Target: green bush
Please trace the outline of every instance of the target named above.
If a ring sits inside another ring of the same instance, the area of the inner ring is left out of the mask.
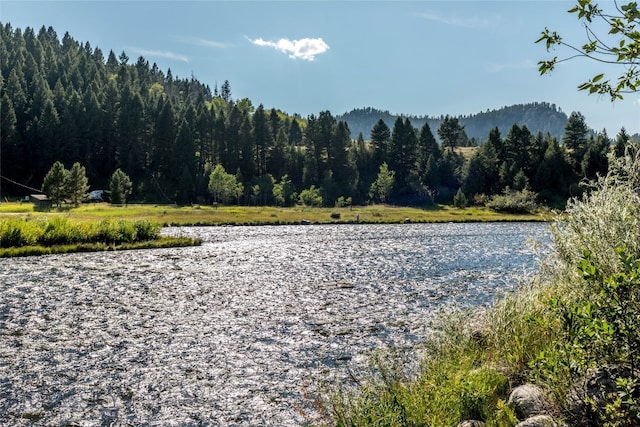
[[[0,247],[6,248],[32,245],[37,242],[37,237],[41,232],[41,228],[38,222],[32,221],[26,221],[14,219],[4,219],[0,221]]]
[[[121,220],[103,219],[97,225],[97,233],[96,240],[98,241],[116,244],[121,243],[130,243],[136,241],[136,226],[132,222]]]
[[[558,319],[561,326],[557,339],[546,352],[541,352],[532,367],[538,378],[549,380],[560,399],[570,393],[572,384],[580,384],[590,368],[616,367],[619,376],[615,378],[617,390],[604,393],[604,401],[599,403],[588,401],[588,396],[576,395],[585,400],[582,405],[588,409],[585,414],[577,413],[575,409],[569,408],[576,423],[582,423],[586,417],[592,419],[595,425],[612,426],[623,426],[640,425],[640,355],[640,269],[640,260],[619,248],[618,257],[621,270],[606,277],[594,264],[592,254],[586,251],[578,267],[579,274],[591,292],[589,298],[571,300],[560,294],[548,300],[551,313]]]
[[[76,243],[82,241],[88,237],[82,234],[77,226],[65,218],[56,217],[49,220],[44,230],[43,234],[40,235],[38,239],[38,244],[45,246],[61,245],[63,244]]]
[[[136,236],[138,241],[154,240],[160,237],[161,225],[145,220],[135,221],[134,225],[136,232]]]
[[[502,195],[493,195],[486,205],[489,208],[496,211],[517,214],[533,213],[539,208],[536,202],[537,194],[527,189],[517,191],[506,188]]]
[[[308,189],[302,190],[299,196],[299,203],[306,206],[322,206],[323,200],[319,189],[313,185]]]

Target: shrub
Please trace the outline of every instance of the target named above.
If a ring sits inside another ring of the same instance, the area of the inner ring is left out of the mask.
[[[34,221],[27,221],[11,219],[7,219],[3,220],[0,220],[0,247],[6,248],[32,245],[36,243],[37,237],[41,231],[38,223]]]
[[[104,219],[97,224],[97,233],[96,240],[98,241],[116,244],[121,243],[130,243],[136,241],[136,226],[131,222],[120,220]]]
[[[468,203],[468,200],[461,187],[454,196],[453,201],[454,208],[455,207],[461,209],[467,207]]]
[[[49,220],[43,234],[38,239],[38,243],[45,246],[59,245],[78,242],[85,238],[79,231],[77,227],[65,218],[54,218]]]
[[[537,194],[529,190],[525,189],[521,191],[517,191],[506,188],[502,194],[492,196],[485,206],[491,209],[500,212],[504,212],[518,214],[532,213],[536,211],[538,207],[536,202]]]
[[[319,189],[313,185],[308,189],[302,190],[299,197],[299,203],[306,206],[322,206],[323,200]]]
[[[157,239],[160,235],[161,226],[159,224],[155,223],[145,220],[137,221],[134,224],[136,232],[137,241],[153,240]]]
[[[335,207],[347,207],[352,205],[352,198],[350,197],[345,198],[344,196],[339,196],[335,204]]]

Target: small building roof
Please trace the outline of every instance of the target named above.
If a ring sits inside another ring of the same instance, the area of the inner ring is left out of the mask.
[[[52,200],[44,194],[31,194],[30,197],[31,198],[37,201],[43,202],[47,202]]]

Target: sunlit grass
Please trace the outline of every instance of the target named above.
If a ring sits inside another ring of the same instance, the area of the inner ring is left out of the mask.
[[[4,202],[3,202],[0,205],[0,214],[5,213],[26,213],[34,211],[34,205],[31,203]]]
[[[89,220],[85,219],[69,218],[65,216],[29,215],[24,217],[16,216],[0,216],[0,257],[33,255],[87,251],[126,249],[177,246],[185,246],[199,244],[198,240],[179,238],[165,238],[160,235],[161,225],[145,219],[102,218]]]
[[[499,213],[485,208],[474,207],[463,209],[459,209],[444,205],[438,205],[424,208],[401,207],[382,205],[358,206],[338,208],[322,208],[299,206],[285,208],[269,206],[185,206],[134,204],[123,206],[112,206],[105,203],[81,205],[77,208],[67,208],[59,211],[55,209],[45,212],[37,212],[23,208],[23,205],[13,204],[5,206],[1,203],[0,218],[4,215],[28,215],[34,217],[64,216],[80,220],[92,220],[105,218],[147,220],[164,225],[256,225],[299,224],[304,221],[313,224],[346,223],[400,223],[465,222],[516,221],[544,221],[550,219],[546,213],[519,215]]]

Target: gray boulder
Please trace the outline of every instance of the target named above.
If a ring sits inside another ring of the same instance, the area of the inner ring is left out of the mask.
[[[531,384],[527,384],[516,387],[512,392],[509,397],[508,403],[514,407],[515,413],[518,418],[519,419],[525,420],[537,415],[542,415],[547,411],[548,403],[543,390],[538,386]]]
[[[485,427],[485,423],[481,421],[475,420],[466,420],[461,422],[456,426],[459,427]]]
[[[539,415],[532,417],[528,418],[525,420],[518,423],[515,427],[558,427],[558,425],[553,419],[553,418],[547,415]]]

